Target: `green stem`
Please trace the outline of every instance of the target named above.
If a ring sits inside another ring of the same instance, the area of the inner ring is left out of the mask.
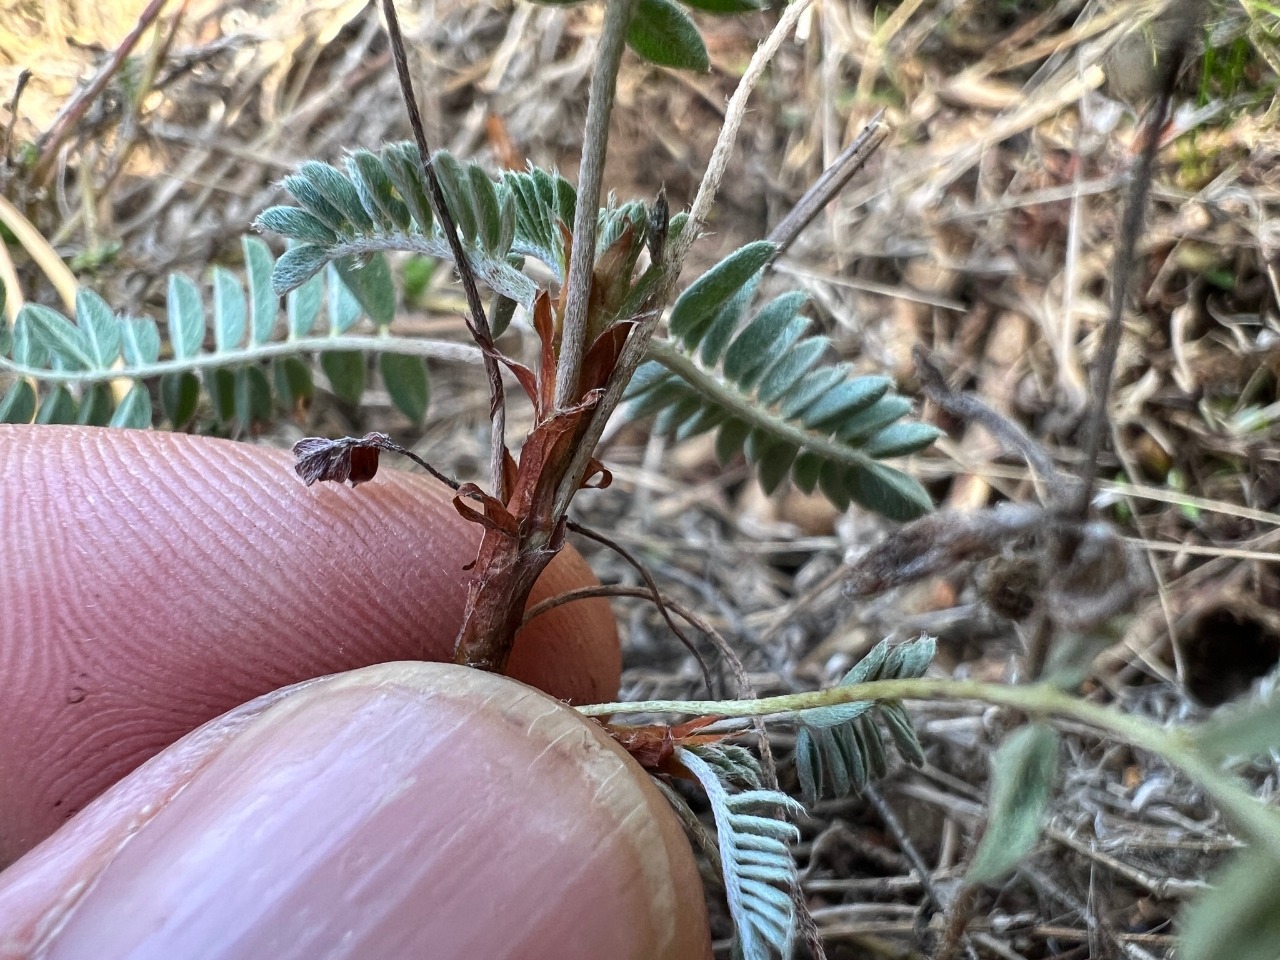
[[[859,701],[884,700],[969,700],[1014,708],[1034,717],[1068,719],[1084,723],[1122,742],[1157,755],[1199,783],[1244,836],[1271,849],[1280,858],[1280,820],[1275,810],[1260,803],[1236,777],[1224,772],[1197,750],[1184,730],[1169,729],[1109,707],[1093,704],[1046,684],[1016,686],[944,679],[897,679],[846,685],[818,691],[752,700],[704,701],[650,701],[590,705],[576,708],[587,717],[632,713],[669,713],[730,718],[786,715],[811,709]]]
[[[561,349],[557,370],[556,409],[566,409],[578,401],[578,380],[588,332],[588,311],[595,254],[599,204],[610,120],[616,89],[616,83],[627,32],[637,0],[607,0],[605,19],[590,87],[578,184],[572,248],[567,280],[568,288]]]

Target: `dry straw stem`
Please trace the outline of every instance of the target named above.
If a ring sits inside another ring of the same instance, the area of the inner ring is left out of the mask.
[[[1280,526],[1280,514],[1226,501],[1148,485],[1115,480],[1101,480],[1096,487],[1102,493],[1134,498],[1233,517],[1271,526]],[[1031,472],[1025,467],[980,460],[966,456],[950,441],[940,440],[937,447],[950,459],[944,471],[936,464],[923,463],[920,470],[926,479],[934,479],[943,475],[968,474],[1023,483],[1033,478]],[[1187,550],[1197,549],[1188,544]]]
[[[40,140],[40,156],[32,175],[32,182],[38,184],[45,183],[53,168],[57,154],[77,123],[122,67],[128,56],[147,30],[159,15],[168,0],[152,0],[139,16],[135,26],[119,45],[91,82],[75,96],[57,116],[51,128]]]
[[[749,97],[784,41],[793,31],[800,18],[814,0],[797,0],[786,8],[778,23],[754,53],[726,108],[725,118],[689,214],[689,221],[681,235],[668,248],[666,259],[670,280],[673,284],[686,256],[705,225],[728,166],[741,124],[745,116]]]
[[[985,79],[1048,56],[1047,62],[1016,96],[1009,99],[1006,108],[976,130],[965,128],[961,139],[937,138],[913,157],[911,163],[895,166],[880,183],[866,186],[847,197],[848,207],[857,208],[876,196],[889,196],[898,207],[916,190],[924,190],[930,199],[941,197],[947,189],[976,166],[1002,142],[1041,127],[1101,87],[1107,76],[1098,61],[1122,36],[1141,29],[1165,11],[1170,0],[1123,3],[1105,12],[1088,11],[1068,30],[1036,42],[1030,48],[1000,43],[991,53],[947,83],[938,94],[972,104],[973,97],[959,94],[978,85]],[[1024,197],[1010,202],[1016,207],[1026,206],[1029,200]],[[923,197],[909,201],[913,207],[925,202]]]
[[[74,276],[57,253],[44,237],[18,209],[4,197],[0,195],[0,222],[6,226],[43,272],[54,288],[68,311],[74,313],[78,286]],[[23,304],[21,287],[6,250],[0,256],[6,266],[0,266],[0,278],[6,286],[6,312],[12,322]]]
[[[1113,379],[1123,329],[1122,318],[1128,295],[1128,289],[1145,220],[1161,133],[1170,115],[1174,83],[1190,44],[1193,31],[1198,27],[1198,19],[1187,17],[1182,25],[1171,52],[1162,66],[1155,105],[1145,125],[1145,138],[1134,171],[1132,188],[1127,198],[1117,249],[1112,286],[1112,300],[1093,377],[1093,407],[1085,426],[1082,486],[1073,505],[1074,514],[1082,518],[1087,514],[1099,467],[1098,458],[1107,424]]]
[[[856,91],[856,102],[865,103],[869,101],[883,58],[887,46],[922,5],[923,0],[906,0],[891,13],[874,33],[865,53],[862,67],[860,71]]]

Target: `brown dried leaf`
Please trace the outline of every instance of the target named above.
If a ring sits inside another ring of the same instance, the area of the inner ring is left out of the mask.
[[[385,434],[373,432],[359,438],[330,439],[313,437],[300,440],[292,447],[297,460],[295,471],[309,487],[317,481],[348,482],[354,487],[373,478],[377,473],[380,450],[387,449],[391,439]]]

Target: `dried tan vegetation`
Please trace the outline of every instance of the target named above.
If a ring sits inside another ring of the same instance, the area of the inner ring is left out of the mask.
[[[913,389],[912,346],[929,346],[956,386],[976,392],[1045,445],[1063,470],[1079,467],[1079,433],[1109,288],[1123,194],[1156,61],[1185,0],[911,0],[895,5],[818,0],[755,95],[711,235],[695,251],[695,266],[767,231],[880,107],[896,130],[871,164],[792,248],[773,278],[811,292],[817,319],[850,358]],[[1280,465],[1280,98],[1280,15],[1262,0],[1213,3],[1162,145],[1113,394],[1101,510],[1147,551],[1157,589],[1097,665],[1088,695],[1158,718],[1185,718],[1245,692],[1280,661]],[[0,182],[7,197],[88,283],[122,309],[154,307],[166,272],[235,259],[238,236],[277,193],[273,184],[297,162],[408,135],[377,18],[363,2],[169,3],[59,143],[40,140],[133,27],[146,3],[4,3],[0,8],[0,98],[8,101],[21,68],[33,70]],[[1042,849],[1004,888],[956,902],[957,877],[983,815],[986,757],[1007,721],[993,710],[933,704],[916,710],[929,764],[896,773],[867,797],[818,807],[799,853],[813,915],[830,957],[918,957],[927,930],[945,945],[957,915],[972,914],[954,954],[987,957],[1163,957],[1172,949],[1171,918],[1234,841],[1194,787],[1145,756],[1084,736],[1074,739]],[[842,559],[875,541],[884,526],[792,492],[767,501],[739,465],[721,469],[704,442],[671,448],[630,424],[611,434],[604,454],[618,478],[613,490],[580,498],[585,516],[645,558],[664,589],[711,621],[739,650],[762,694],[830,683],[882,636],[938,635],[942,672],[1011,680],[1018,632],[979,600],[983,570],[963,569],[853,607],[838,589]],[[446,0],[405,6],[424,110],[436,144],[499,165],[558,164],[572,176],[600,11]],[[627,60],[605,184],[623,198],[651,198],[664,183],[675,209],[691,201],[734,82],[777,13],[704,21],[714,69],[708,76],[674,75]],[[382,396],[355,415],[323,402],[267,439],[392,429],[463,479],[484,472],[486,396],[475,367],[439,365],[426,431],[406,436]],[[944,505],[964,510],[1037,497],[1025,467],[981,430],[942,417],[951,435],[911,465]],[[700,672],[646,604],[619,602],[629,639],[626,695],[641,698],[697,695]],[[406,335],[459,336],[461,301],[441,270],[426,298],[396,323]],[[50,298],[49,282],[20,248],[9,248],[25,296]],[[1249,773],[1263,796],[1276,790],[1277,769],[1261,764]],[[631,583],[635,575],[601,553],[601,576]]]

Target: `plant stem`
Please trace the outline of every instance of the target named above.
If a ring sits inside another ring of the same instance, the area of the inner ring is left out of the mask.
[[[730,158],[738,130],[745,115],[748,98],[767,66],[812,0],[795,0],[784,12],[778,24],[756,50],[728,105],[726,115],[692,209],[690,221],[677,240],[667,245],[663,264],[657,266],[664,271],[655,291],[636,319],[638,324],[629,337],[602,399],[597,406],[574,454],[572,465],[558,491],[555,503],[556,515],[563,515],[579,486],[574,477],[580,477],[636,369],[645,360],[664,307],[673,292],[685,256],[696,239],[712,205]],[[582,194],[578,198],[578,213],[582,212]]]
[[[74,130],[77,123],[106,88],[111,79],[117,75],[145,32],[158,17],[169,0],[152,0],[139,16],[133,28],[112,53],[110,58],[86,86],[60,110],[49,130],[38,139],[39,156],[30,178],[32,185],[43,186],[52,172],[58,151]]]
[[[813,0],[794,0],[783,13],[778,23],[754,53],[727,106],[724,121],[690,212],[690,219],[680,236],[668,247],[667,262],[675,279],[688,251],[699,236],[709,214],[730,159],[738,131],[745,116],[748,98],[785,39],[794,29],[800,18],[811,4]]]
[[[881,109],[871,118],[862,131],[809,188],[788,214],[771,230],[767,239],[776,245],[775,260],[785,252],[794,241],[847,184],[889,135],[890,127],[883,119],[885,110]]]
[[[884,700],[918,700],[975,701],[1015,708],[1033,717],[1072,719],[1088,725],[1134,747],[1154,753],[1199,783],[1245,837],[1269,847],[1275,856],[1280,857],[1280,816],[1253,797],[1235,777],[1225,773],[1198,751],[1184,730],[1168,730],[1150,721],[1080,699],[1053,686],[1040,683],[1021,686],[930,678],[886,680],[846,685],[818,691],[753,700],[703,701],[647,701],[588,705],[575,708],[588,717],[632,713],[669,713],[726,717],[754,717],[792,714],[804,710],[859,701]]]
[[[492,488],[497,499],[505,500],[505,403],[504,388],[487,318],[479,293],[474,272],[466,255],[455,223],[436,174],[409,71],[403,38],[393,0],[381,0],[399,83],[426,178],[428,197],[452,255],[456,270],[463,286],[469,310],[468,328],[484,354],[484,365],[489,386],[491,430],[490,468]]]
[[[217,353],[207,353],[184,359],[172,359],[144,365],[94,370],[55,370],[24,365],[0,357],[0,372],[17,377],[33,378],[45,383],[91,384],[111,381],[120,378],[145,379],[171,373],[189,372],[256,362],[273,358],[342,351],[363,351],[404,355],[475,364],[484,360],[481,351],[468,343],[433,340],[416,340],[405,337],[340,335],[311,337],[269,343]]]
[[[625,43],[626,34],[637,0],[607,0],[605,19],[590,87],[573,228],[573,240],[567,278],[567,296],[560,356],[558,360],[555,406],[560,411],[578,402],[578,380],[588,332],[588,311],[594,266],[599,204],[610,121],[616,90],[616,81]]]
[[[1098,459],[1103,437],[1109,426],[1108,416],[1112,382],[1123,331],[1123,313],[1136,258],[1136,249],[1142,233],[1162,133],[1171,113],[1175,82],[1195,30],[1199,28],[1200,17],[1190,16],[1182,20],[1178,33],[1159,67],[1156,99],[1139,135],[1145,138],[1135,166],[1115,250],[1111,302],[1095,367],[1092,387],[1093,405],[1083,429],[1081,485],[1072,508],[1075,516],[1083,518],[1087,515],[1099,469]]]
[[[503,499],[506,509],[503,524],[486,527],[472,572],[462,623],[455,646],[455,662],[495,672],[504,672],[534,581],[562,546],[569,499],[560,499],[559,492],[567,488],[575,492],[580,486],[595,442],[558,446],[564,437],[580,435],[585,412],[579,392],[580,371],[590,325],[589,311],[600,194],[609,124],[626,33],[637,0],[608,0],[595,69],[591,80],[566,289],[564,324],[559,332],[560,352],[556,359],[556,388],[548,409],[538,402],[538,419],[523,446],[512,489]],[[570,456],[586,449],[587,457]]]

